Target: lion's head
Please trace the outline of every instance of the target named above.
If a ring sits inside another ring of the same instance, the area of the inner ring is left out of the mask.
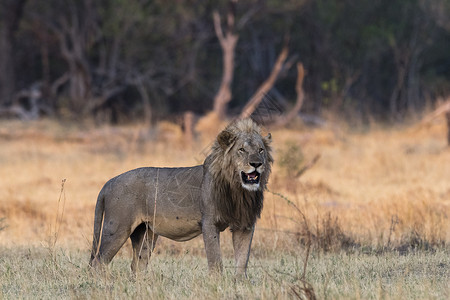
[[[262,138],[260,127],[250,119],[245,119],[231,124],[217,136],[216,145],[222,149],[218,151],[223,154],[222,170],[228,171],[227,176],[230,182],[239,183],[245,189],[249,191],[255,191],[264,189],[268,179],[271,169],[271,164],[273,161],[270,148],[271,136],[270,134]]]
[[[252,119],[244,119],[232,123],[225,128],[218,136],[212,148],[211,154],[206,158],[205,165],[213,178],[213,197],[217,202],[217,206],[221,216],[220,220],[229,223],[230,221],[237,222],[235,227],[249,226],[254,223],[262,208],[263,192],[266,186],[271,170],[271,166],[273,162],[270,145],[271,141],[271,134],[263,137],[261,133],[261,129]]]

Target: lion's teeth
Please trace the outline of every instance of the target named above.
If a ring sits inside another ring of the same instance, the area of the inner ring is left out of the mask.
[[[247,179],[250,180],[256,180],[258,177],[258,175],[254,175],[254,176],[247,175]]]

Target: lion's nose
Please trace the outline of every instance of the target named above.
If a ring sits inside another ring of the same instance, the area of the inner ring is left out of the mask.
[[[248,163],[255,168],[257,168],[263,164],[259,162],[250,162],[252,163]]]

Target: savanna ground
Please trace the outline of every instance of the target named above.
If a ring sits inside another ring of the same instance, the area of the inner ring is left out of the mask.
[[[130,271],[131,245],[127,243],[104,273],[92,272],[87,266],[92,239],[93,217],[97,194],[107,179],[130,169],[143,166],[187,166],[201,163],[214,133],[204,132],[196,146],[184,142],[180,127],[162,122],[156,129],[148,130],[142,126],[102,127],[61,124],[50,121],[27,123],[4,121],[0,123],[0,228],[4,227],[0,232],[0,298],[128,298],[175,299],[257,298],[266,299],[304,297],[313,292],[318,299],[385,299],[450,299],[450,148],[445,144],[446,130],[444,119],[437,119],[432,124],[420,127],[383,128],[376,125],[361,133],[335,124],[327,128],[315,129],[298,126],[294,129],[272,130],[275,163],[265,200],[263,214],[257,225],[248,272],[249,281],[235,282],[233,275],[232,247],[229,231],[223,234],[222,247],[225,264],[225,276],[219,279],[208,275],[201,236],[183,244],[159,238],[148,272],[133,277]],[[321,156],[309,170],[296,177],[317,155]]]

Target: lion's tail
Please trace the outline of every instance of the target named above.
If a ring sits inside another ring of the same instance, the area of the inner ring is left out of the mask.
[[[100,246],[101,240],[101,235],[103,219],[105,203],[105,200],[104,189],[102,189],[99,194],[97,200],[95,211],[94,225],[93,238],[93,243],[89,265],[93,266],[93,261],[97,258]]]

